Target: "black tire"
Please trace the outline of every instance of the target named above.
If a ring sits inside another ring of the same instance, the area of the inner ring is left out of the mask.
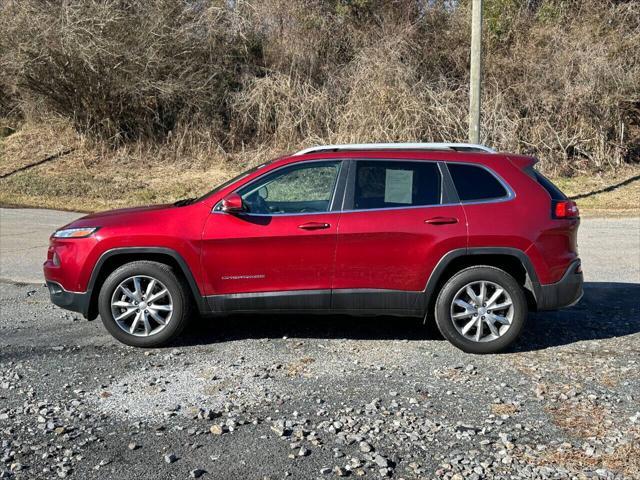
[[[524,327],[528,311],[527,302],[522,288],[516,280],[508,273],[498,268],[490,266],[473,266],[465,269],[452,276],[441,289],[437,298],[435,308],[435,315],[437,327],[444,337],[455,346],[465,352],[479,354],[497,353],[505,349],[515,341]],[[458,292],[470,283],[485,281],[496,284],[505,290],[511,298],[513,309],[513,316],[509,327],[502,335],[495,339],[481,342],[468,339],[455,327],[451,312],[452,304]]]
[[[191,304],[188,287],[182,279],[178,277],[170,266],[162,263],[150,261],[135,261],[123,265],[112,272],[103,283],[98,298],[98,308],[104,326],[114,338],[127,345],[138,347],[158,347],[166,344],[178,337],[188,322],[191,310]],[[156,279],[164,285],[170,294],[173,307],[170,319],[162,330],[148,336],[136,336],[125,331],[119,327],[114,318],[111,307],[111,300],[115,290],[120,283],[133,276],[145,276]]]

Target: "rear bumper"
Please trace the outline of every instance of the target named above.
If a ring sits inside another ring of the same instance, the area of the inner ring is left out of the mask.
[[[76,312],[81,313],[84,317],[88,318],[88,314],[90,302],[90,293],[70,292],[65,290],[59,283],[51,281],[46,281],[52,303],[62,308]]]
[[[539,285],[536,296],[537,310],[553,310],[571,306],[579,302],[583,295],[583,274],[580,268],[581,264],[580,260],[575,260],[569,267],[563,276],[561,280],[555,283],[546,285]]]

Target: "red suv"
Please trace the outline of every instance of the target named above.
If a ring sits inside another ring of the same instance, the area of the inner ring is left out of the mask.
[[[483,146],[464,144],[372,144],[319,146],[260,165],[203,196],[166,205],[118,210],[86,216],[53,233],[44,270],[53,304],[79,312],[91,320],[99,314],[110,333],[123,343],[143,347],[160,346],[179,335],[194,309],[202,316],[240,312],[348,313],[359,315],[386,315],[434,318],[442,335],[465,352],[486,353],[502,350],[514,341],[523,328],[528,311],[554,309],[575,304],[582,295],[583,276],[575,242],[579,220],[577,206],[534,168],[535,158],[499,153]]]

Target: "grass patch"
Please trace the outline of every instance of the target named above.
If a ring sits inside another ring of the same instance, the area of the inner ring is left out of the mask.
[[[628,478],[640,478],[640,439],[636,438],[634,442],[621,445],[616,447],[612,453],[606,453],[598,457],[589,456],[582,450],[574,447],[548,452],[538,459],[537,463],[541,464],[560,465],[574,472],[579,472],[587,469],[591,470],[602,467],[624,474]]]
[[[310,357],[304,357],[296,361],[290,363],[286,365],[285,369],[287,375],[291,377],[304,376],[308,374],[308,367],[310,364],[315,362],[315,359]]]
[[[506,415],[510,416],[515,414],[520,410],[517,406],[513,404],[491,404],[491,412],[495,415],[501,416]]]
[[[630,165],[621,168],[614,173],[604,173],[589,175],[582,175],[571,177],[556,177],[552,179],[561,190],[570,197],[582,197],[575,199],[582,213],[589,215],[640,215],[640,165]],[[615,189],[611,187],[621,185]]]
[[[253,158],[260,162],[276,155],[264,154],[227,156],[220,152],[199,150],[180,152],[173,146],[139,146],[130,149],[106,150],[80,137],[61,120],[57,125],[55,118],[47,126],[26,124],[16,133],[0,140],[0,175],[4,175],[41,160],[52,153],[70,149],[74,151],[52,161],[12,174],[0,180],[0,204],[90,212],[115,208],[172,202],[182,198],[202,195],[251,165]]]
[[[56,152],[73,149],[70,153],[43,164],[10,175],[0,180],[0,204],[90,212],[122,207],[173,202],[182,198],[199,196],[251,166],[279,156],[285,152],[270,148],[265,148],[229,155],[219,150],[205,148],[197,145],[185,149],[181,144],[147,145],[140,143],[132,147],[110,150],[93,143],[75,132],[65,121],[54,118],[45,123],[25,124],[11,135],[0,139],[0,176],[37,162]],[[590,176],[554,177],[553,181],[570,196],[583,195],[600,191],[629,179],[638,178],[612,190],[585,196],[577,201],[584,215],[640,215],[640,165],[620,167],[615,173],[604,173]]]
[[[0,192],[0,204],[6,204],[81,211],[96,211],[114,208],[152,204],[169,203],[181,198],[197,196],[210,190],[231,176],[235,172],[216,169],[204,171],[183,170],[173,167],[159,166],[137,171],[123,172],[122,166],[107,161],[87,168],[73,158],[59,162],[56,166],[40,167],[16,174],[3,180]]]
[[[584,402],[572,403],[566,402],[556,406],[549,407],[548,410],[555,424],[564,430],[570,435],[584,438],[595,437],[601,437],[606,435],[609,427],[605,424],[608,417],[606,410],[599,406]]]
[[[162,163],[141,166],[124,163],[117,159],[103,159],[89,163],[81,159],[82,153],[75,152],[53,162],[32,168],[0,180],[0,204],[82,211],[96,211],[120,207],[172,202],[181,198],[200,196],[238,173],[238,169],[232,168],[224,158],[212,159],[210,167],[192,166],[186,168]],[[618,215],[640,215],[640,179],[609,192],[605,192],[576,200],[584,216]],[[567,195],[572,196],[595,191],[619,182],[630,177],[619,174],[610,176],[561,178],[552,179]],[[256,155],[256,159],[245,164],[261,162],[270,157]],[[0,157],[2,154],[2,146],[0,141]]]

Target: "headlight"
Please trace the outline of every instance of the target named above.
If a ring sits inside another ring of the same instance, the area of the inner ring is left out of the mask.
[[[76,228],[64,229],[56,231],[53,235],[54,238],[82,238],[87,237],[94,233],[99,227],[89,227],[87,228]]]

